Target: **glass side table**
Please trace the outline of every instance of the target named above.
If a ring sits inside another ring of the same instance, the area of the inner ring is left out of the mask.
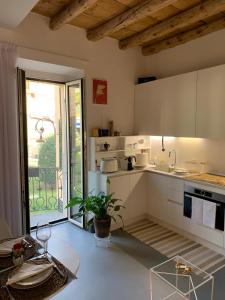
[[[214,277],[191,263],[180,256],[176,256],[150,269],[150,278],[151,300],[213,300]]]

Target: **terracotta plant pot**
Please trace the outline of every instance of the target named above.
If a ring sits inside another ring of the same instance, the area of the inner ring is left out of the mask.
[[[109,235],[111,222],[111,218],[109,217],[106,219],[100,219],[94,218],[95,233],[97,237],[102,238],[108,237]]]

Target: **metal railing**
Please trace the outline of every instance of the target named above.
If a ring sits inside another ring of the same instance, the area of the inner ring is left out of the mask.
[[[29,195],[30,213],[38,212],[51,211],[56,211],[63,212],[63,204],[62,181],[62,170],[57,168],[49,168],[29,167],[28,171],[29,181]]]

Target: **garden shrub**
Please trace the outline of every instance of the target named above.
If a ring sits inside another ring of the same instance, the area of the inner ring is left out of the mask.
[[[47,137],[44,143],[42,143],[40,147],[39,154],[38,165],[40,169],[39,171],[40,181],[45,182],[50,185],[55,185],[56,181],[56,150],[55,139],[54,135],[50,135],[52,136]]]

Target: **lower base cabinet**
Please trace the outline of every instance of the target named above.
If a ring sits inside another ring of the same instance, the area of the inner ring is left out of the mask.
[[[178,179],[174,178],[168,178],[167,185],[167,191],[166,195],[167,199],[167,222],[172,225],[177,227],[180,229],[184,229],[183,222],[183,202],[184,184],[183,180]]]
[[[167,223],[168,223],[174,226],[179,228],[180,229],[184,229],[183,216],[183,205],[181,204],[176,203],[170,199],[168,199],[167,206],[167,215],[168,213]]]
[[[184,228],[187,232],[206,240],[207,241],[216,245],[220,247],[224,247],[224,232],[201,225],[194,223],[193,220],[190,219],[186,217],[183,217],[183,224]]]
[[[110,177],[110,181],[108,193],[114,193],[115,197],[122,200],[121,202],[126,208],[121,210],[121,214],[125,220],[133,220],[142,216],[146,213],[145,206],[146,208],[146,194],[145,173],[138,173],[134,174],[116,177]]]
[[[102,174],[94,172],[89,172],[89,191],[92,191],[96,193],[100,192],[109,193],[114,193],[114,197],[122,200],[121,204],[125,206],[125,209],[121,209],[120,213],[123,217],[125,221],[131,221],[143,216],[147,214],[146,209],[146,205],[147,197],[146,188],[147,190],[145,173],[142,172],[138,173],[128,174],[121,176],[109,176]],[[95,185],[95,190],[92,189]],[[107,184],[108,179],[110,183]]]
[[[167,178],[167,177],[162,175],[150,173],[148,173],[147,176],[147,193],[148,197],[147,208],[148,214],[157,218],[164,220],[167,214],[166,196]]]
[[[183,208],[184,186],[184,181],[181,179],[172,178],[168,176],[153,173],[149,173],[147,181],[148,183],[148,214],[164,222],[201,238],[220,247],[224,247],[224,232],[214,229],[209,228],[203,225],[196,224],[193,220],[183,216]]]
[[[161,174],[140,172],[140,173],[127,174],[123,176],[109,176],[94,172],[89,172],[89,191],[97,193],[101,191],[107,193],[114,193],[115,198],[121,199],[121,202],[126,208],[120,212],[125,221],[131,222],[146,215],[152,216],[164,222],[201,238],[220,247],[225,248],[224,244],[225,240],[223,231],[215,230],[202,225],[196,224],[193,220],[183,216],[184,180],[170,177]],[[110,184],[106,184],[108,179],[110,180]]]

